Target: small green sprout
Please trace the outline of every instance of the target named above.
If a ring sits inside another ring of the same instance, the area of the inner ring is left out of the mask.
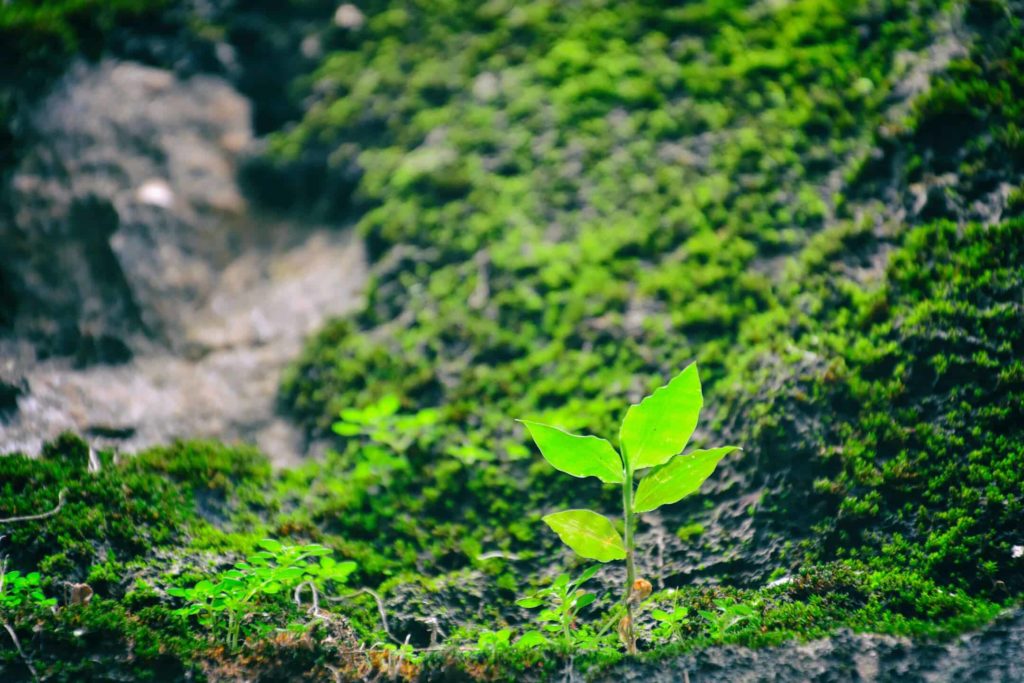
[[[233,569],[223,572],[211,580],[201,580],[191,587],[174,587],[167,590],[168,595],[181,598],[190,603],[174,612],[187,617],[197,615],[200,623],[215,634],[222,633],[229,650],[237,650],[244,627],[258,632],[267,628],[247,624],[263,596],[271,596],[309,584],[322,590],[330,583],[336,586],[343,585],[356,566],[354,562],[338,562],[329,556],[331,552],[328,548],[315,544],[294,546],[284,545],[273,539],[265,539],[258,544],[261,550],[248,556],[246,560],[235,564]]]
[[[557,469],[576,477],[595,477],[605,483],[617,485],[622,488],[624,538],[617,530],[613,521],[598,513],[587,509],[573,509],[547,515],[543,519],[573,551],[582,557],[603,562],[626,559],[627,577],[623,601],[628,611],[621,624],[627,651],[635,654],[636,642],[633,624],[633,587],[636,580],[634,535],[637,515],[674,503],[697,491],[724,456],[739,449],[735,445],[696,451],[681,455],[696,427],[703,401],[697,367],[694,362],[668,383],[628,410],[620,429],[618,453],[609,441],[592,436],[578,436],[542,423],[523,421],[545,459]],[[633,480],[640,470],[649,470],[635,489]]]
[[[498,630],[485,630],[480,632],[477,642],[477,648],[480,653],[492,661],[505,651],[510,647],[512,633],[511,629],[505,628]]]
[[[0,563],[0,613],[6,619],[10,615],[22,609],[29,607],[50,608],[55,606],[57,602],[55,598],[47,598],[41,589],[41,575],[37,572],[23,574],[16,570],[6,571],[4,563]]]
[[[582,585],[594,577],[600,567],[595,565],[586,570],[577,579],[571,579],[568,574],[560,574],[551,585],[538,591],[527,597],[519,599],[516,604],[527,609],[543,608],[536,619],[542,624],[542,631],[529,631],[523,634],[517,644],[523,647],[554,643],[563,651],[573,651],[588,643],[593,634],[578,631],[577,616],[581,610],[594,602],[597,596],[582,589]]]
[[[690,622],[688,609],[684,606],[679,605],[679,592],[671,591],[668,596],[669,602],[668,609],[655,608],[651,610],[651,616],[657,623],[651,635],[663,641],[671,641],[681,638],[683,630]]]
[[[439,412],[433,408],[424,409],[411,414],[399,414],[400,400],[397,396],[389,394],[363,409],[349,408],[340,411],[338,420],[332,426],[333,431],[339,435],[349,438],[359,436],[367,437],[371,442],[385,446],[397,453],[404,453],[416,442],[431,435],[433,427],[439,419]]]
[[[755,626],[760,623],[760,617],[753,606],[741,603],[734,603],[727,599],[714,600],[717,611],[702,610],[698,613],[710,624],[712,637],[719,642],[723,642],[728,632],[735,627],[745,622],[752,622]]]

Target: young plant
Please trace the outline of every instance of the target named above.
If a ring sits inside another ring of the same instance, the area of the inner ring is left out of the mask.
[[[522,647],[524,643],[536,645],[554,642],[564,651],[571,651],[590,644],[588,634],[578,632],[576,622],[580,610],[594,602],[597,596],[582,589],[581,586],[592,578],[600,568],[596,565],[586,570],[577,578],[572,580],[568,574],[560,574],[551,585],[538,591],[527,597],[519,599],[516,604],[527,609],[543,608],[536,619],[542,624],[541,631],[531,631],[524,633],[519,642]]]
[[[755,626],[760,622],[760,618],[753,606],[741,603],[734,603],[727,599],[714,600],[717,611],[702,610],[698,613],[709,623],[712,636],[717,642],[723,642],[728,632],[735,627],[745,622],[753,622]]]
[[[322,589],[329,583],[342,586],[356,566],[354,562],[338,562],[329,556],[332,551],[321,545],[288,546],[271,539],[265,539],[259,543],[261,550],[211,580],[203,580],[190,587],[174,587],[167,590],[168,595],[185,599],[189,604],[174,613],[186,616],[198,615],[200,623],[216,634],[222,631],[228,650],[236,650],[248,618],[254,613],[261,598],[291,590],[308,583]]]
[[[51,608],[55,606],[57,602],[55,598],[47,598],[41,588],[41,578],[38,572],[23,574],[16,570],[6,571],[6,564],[0,560],[0,613],[6,622],[8,616],[27,607]]]
[[[23,650],[13,625],[15,613],[28,608],[54,608],[57,602],[55,598],[47,598],[41,588],[41,579],[38,572],[23,574],[17,570],[7,571],[7,559],[0,557],[0,624],[9,636],[15,649],[34,680],[38,681],[39,677],[28,654]]]
[[[341,436],[348,437],[364,436],[372,442],[385,446],[397,453],[404,453],[416,442],[430,436],[433,427],[438,421],[438,411],[432,408],[424,409],[412,414],[398,414],[401,406],[398,396],[388,395],[363,409],[349,408],[340,411],[339,418],[332,426],[333,431]]]
[[[669,642],[680,638],[684,627],[690,623],[689,610],[684,606],[679,605],[679,593],[672,590],[668,609],[655,608],[650,613],[652,618],[658,623],[653,630],[653,636],[661,640]]]
[[[633,587],[636,580],[634,535],[637,515],[676,502],[698,490],[724,456],[739,448],[730,446],[699,450],[680,456],[696,427],[703,401],[697,367],[694,363],[641,402],[629,408],[620,429],[618,453],[609,441],[593,436],[578,436],[538,422],[523,421],[545,459],[557,469],[576,477],[595,477],[603,482],[621,487],[622,497],[624,538],[607,517],[587,509],[573,509],[547,515],[543,519],[571,549],[581,556],[601,562],[626,560],[627,577],[623,601],[628,611],[620,627],[629,653],[636,651],[632,612],[634,604]],[[649,469],[635,488],[636,473]]]
[[[512,633],[511,629],[505,628],[497,630],[485,630],[480,632],[477,641],[477,650],[488,659],[493,661],[503,652],[507,650],[511,647],[511,639]]]

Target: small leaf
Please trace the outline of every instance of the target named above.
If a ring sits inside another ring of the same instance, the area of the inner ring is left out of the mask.
[[[282,544],[276,540],[270,539],[264,539],[258,542],[258,546],[264,548],[264,549],[273,553],[279,553],[282,549]]]
[[[535,630],[531,630],[523,633],[521,637],[516,642],[516,647],[530,648],[546,644],[548,641],[547,637],[539,631]]]
[[[523,598],[516,601],[516,604],[521,607],[527,609],[533,609],[539,607],[543,604],[543,601],[537,598],[534,598]]]
[[[570,475],[582,478],[592,476],[599,478],[602,482],[615,484],[622,483],[624,475],[621,459],[609,442],[593,436],[582,436],[574,435],[551,426],[535,422],[519,420],[524,424],[546,460],[555,468]]]
[[[603,562],[626,558],[626,552],[622,538],[607,518],[589,510],[569,510],[547,515],[543,519],[559,536],[563,542],[582,557]]]
[[[651,611],[651,617],[656,620],[660,622],[671,622],[672,618],[669,614],[664,611],[660,609],[655,609]]]
[[[638,513],[654,510],[666,504],[674,503],[697,490],[712,473],[720,460],[726,455],[739,449],[731,446],[699,451],[676,457],[667,464],[651,472],[640,481],[634,503],[634,511]]]
[[[574,583],[577,586],[581,585],[595,576],[598,572],[600,568],[600,565],[593,565],[587,569],[578,577]]]
[[[333,423],[332,430],[337,434],[343,436],[354,436],[362,433],[364,427],[349,422],[340,421]]]
[[[589,605],[595,601],[597,596],[592,593],[586,593],[576,599],[575,604],[575,609],[581,609]]]
[[[664,387],[659,388],[639,404],[632,405],[628,410],[620,430],[620,442],[625,456],[634,470],[661,465],[683,451],[696,427],[703,401],[696,363],[692,363]]]

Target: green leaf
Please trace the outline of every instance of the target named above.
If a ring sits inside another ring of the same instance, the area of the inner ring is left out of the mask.
[[[520,420],[526,427],[546,460],[555,468],[576,477],[594,476],[606,483],[621,484],[624,477],[622,462],[619,456],[609,442],[593,436],[580,436],[571,434],[551,426],[535,422]]]
[[[516,604],[520,607],[527,609],[533,609],[538,607],[542,605],[543,601],[537,598],[530,597],[528,598],[523,598],[516,601]]]
[[[262,539],[257,545],[262,548],[273,553],[279,553],[282,549],[282,544],[274,539]]]
[[[593,603],[596,599],[596,594],[591,593],[587,593],[577,598],[574,605],[576,609],[581,609]]]
[[[585,570],[573,583],[574,586],[578,586],[588,581],[596,575],[600,569],[600,565],[593,565]]]
[[[522,636],[517,640],[516,645],[517,647],[528,648],[535,647],[546,644],[548,641],[547,637],[539,631],[534,630],[524,632]]]
[[[359,425],[348,422],[339,421],[332,424],[332,430],[339,435],[344,436],[354,436],[362,433],[363,427]]]
[[[720,460],[726,455],[739,449],[734,445],[706,450],[700,450],[674,458],[668,463],[652,471],[640,481],[634,502],[634,511],[638,513],[654,510],[666,504],[674,503],[697,490],[712,473]]]
[[[639,404],[632,405],[628,410],[620,430],[620,442],[625,456],[634,470],[661,465],[683,451],[696,427],[703,401],[696,362],[692,363],[664,387],[659,388]]]
[[[623,540],[610,521],[605,517],[589,510],[570,510],[547,515],[543,519],[559,536],[564,543],[582,557],[603,562],[626,558],[626,552]]]

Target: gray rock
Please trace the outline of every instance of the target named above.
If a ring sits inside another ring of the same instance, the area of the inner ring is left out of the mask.
[[[302,341],[330,316],[343,314],[357,305],[366,270],[362,244],[345,230],[251,216],[237,182],[236,161],[252,147],[248,102],[224,81],[213,77],[176,78],[172,73],[135,64],[106,62],[93,67],[77,65],[31,117],[35,140],[13,174],[7,222],[0,222],[0,243],[13,246],[0,252],[0,277],[16,304],[0,337],[0,451],[39,452],[43,442],[68,429],[84,435],[96,446],[134,450],[180,437],[254,441],[279,463],[293,462],[310,448],[301,432],[276,413],[276,395],[282,369],[301,351]]]
[[[793,643],[756,650],[734,646],[715,647],[654,664],[642,663],[624,663],[588,680],[614,682],[677,683],[684,680],[693,683],[752,683],[761,681],[835,683],[939,683],[961,681],[976,683],[998,683],[1024,680],[1024,611],[1017,610],[977,632],[963,636],[950,643],[913,642],[908,639],[843,631],[830,638],[804,643]]]
[[[17,302],[14,328],[39,340],[47,352],[79,354],[81,362],[120,360],[130,357],[136,335],[146,335],[172,346],[180,345],[183,323],[212,290],[218,270],[228,261],[231,238],[246,210],[235,180],[235,158],[251,140],[249,103],[221,79],[197,76],[182,82],[170,72],[129,63],[105,62],[95,66],[77,65],[38,107],[29,124],[35,143],[15,170],[11,183],[11,221],[0,224],[0,241],[13,246],[0,259]]]

